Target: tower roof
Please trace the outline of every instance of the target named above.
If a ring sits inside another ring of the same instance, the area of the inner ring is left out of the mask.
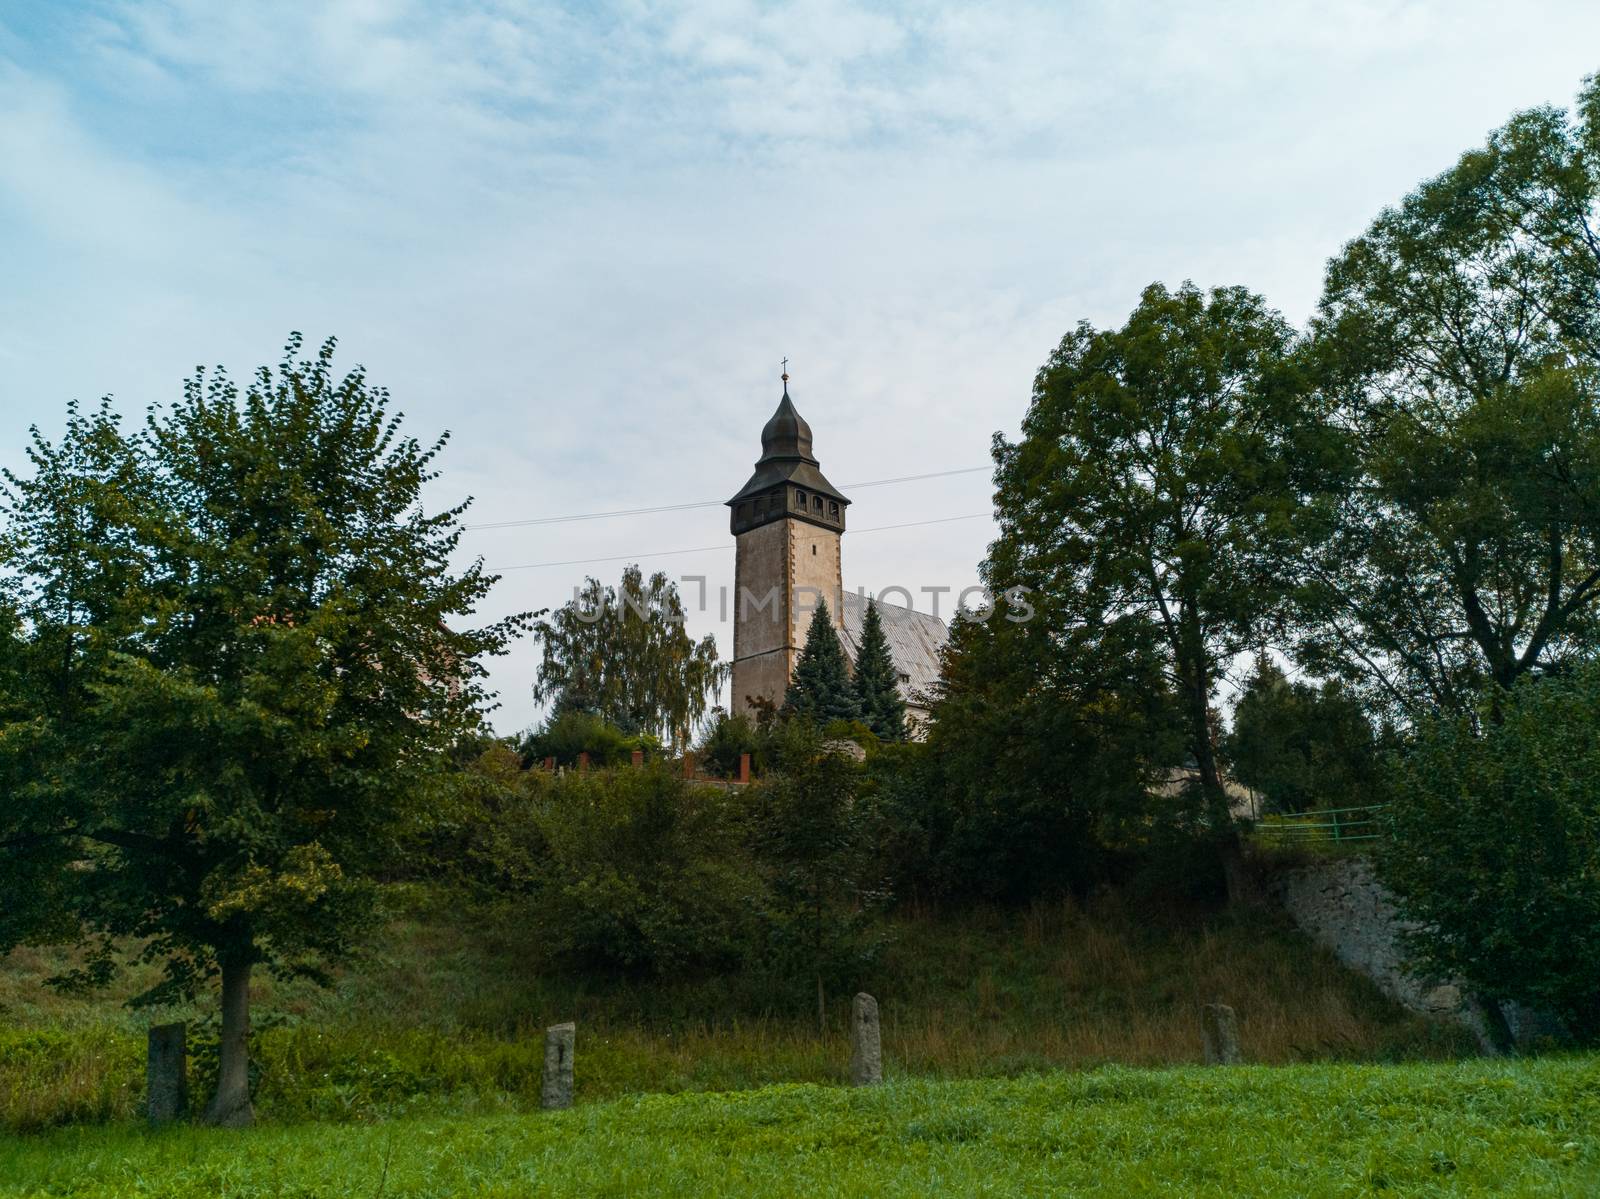
[[[731,508],[743,501],[786,484],[791,484],[836,501],[843,507],[851,502],[824,477],[814,456],[811,428],[794,405],[786,386],[777,408],[762,430],[762,453],[749,480],[727,503]]]

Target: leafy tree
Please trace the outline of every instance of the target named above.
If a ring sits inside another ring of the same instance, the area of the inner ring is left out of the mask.
[[[31,476],[6,475],[9,564],[19,597],[27,718],[0,729],[0,773],[28,780],[0,810],[0,951],[24,941],[95,938],[90,963],[73,981],[104,982],[122,944],[166,965],[164,979],[144,1000],[172,999],[221,974],[221,1073],[207,1118],[230,1125],[251,1120],[247,1067],[249,981],[254,967],[311,975],[352,948],[371,915],[372,880],[445,782],[452,744],[478,727],[485,698],[479,657],[503,651],[522,618],[464,631],[451,624],[478,605],[494,580],[477,564],[451,571],[464,504],[429,514],[419,500],[445,438],[426,448],[400,432],[400,419],[360,369],[336,377],[332,339],[306,360],[294,335],[276,371],[264,367],[243,392],[222,372],[195,374],[170,412],[154,411],[142,432],[124,436],[108,406],[85,418],[74,410],[59,444],[34,433]]]
[[[752,791],[750,802],[752,838],[757,863],[769,892],[765,925],[768,945],[762,959],[772,968],[815,979],[819,1028],[826,1029],[826,986],[845,984],[873,953],[872,918],[889,897],[874,851],[878,835],[876,808],[861,797],[862,770],[854,761],[828,747],[814,723],[797,719],[778,726],[773,769]]]
[[[785,707],[820,724],[836,719],[853,720],[861,715],[856,692],[851,681],[845,657],[825,600],[819,599],[808,628],[807,637],[786,694]]]
[[[875,601],[869,601],[863,623],[862,635],[857,654],[853,682],[861,719],[880,740],[898,741],[906,738],[905,706],[898,687],[898,676],[884,631],[880,612]]]
[[[1584,1040],[1600,1039],[1600,940],[1592,932],[1600,923],[1600,708],[1600,666],[1590,663],[1565,675],[1523,679],[1499,702],[1500,721],[1447,714],[1420,720],[1406,752],[1395,759],[1391,841],[1379,858],[1381,876],[1397,892],[1403,914],[1419,924],[1410,941],[1421,965],[1441,978],[1462,977],[1498,1012],[1496,1001],[1512,1000],[1556,1013]]]
[[[1359,680],[1398,713],[1474,712],[1479,694],[1592,652],[1600,635],[1600,190],[1600,81],[1590,79],[1575,120],[1555,108],[1521,114],[1450,168],[1383,213],[1330,264],[1311,346],[1328,427],[1343,463],[1341,476],[1303,516],[1306,578],[1300,658],[1315,673]]]
[[[1262,653],[1235,706],[1232,730],[1223,742],[1224,755],[1234,779],[1262,794],[1268,807],[1278,812],[1297,812],[1316,807],[1339,808],[1379,802],[1382,783],[1377,737],[1357,696],[1335,680],[1318,685],[1288,679],[1271,658]]]
[[[533,696],[540,701],[553,700],[556,717],[572,709],[598,716],[628,733],[650,733],[677,747],[685,745],[719,689],[728,668],[719,662],[714,638],[708,635],[696,644],[685,631],[685,614],[676,586],[661,572],[645,580],[637,564],[626,567],[619,587],[610,589],[591,577],[574,600],[534,624],[542,643],[542,658]]]
[[[1257,296],[1239,287],[1202,292],[1188,283],[1174,293],[1152,284],[1122,329],[1097,330],[1084,323],[1066,337],[1039,373],[1020,442],[995,439],[999,539],[991,549],[990,586],[1026,585],[1047,629],[1105,631],[1104,644],[1120,655],[1133,647],[1156,650],[1165,675],[1164,691],[1175,701],[1211,827],[1227,848],[1234,840],[1213,737],[1211,710],[1215,687],[1232,660],[1269,628],[1280,601],[1282,549],[1302,458],[1297,379],[1287,362],[1293,336],[1288,324]],[[1038,670],[1047,671],[1060,654],[1045,646]]]
[[[925,755],[893,761],[906,775],[882,780],[885,802],[905,852],[920,845],[921,860],[902,864],[901,885],[937,896],[1017,901],[1064,890],[1083,895],[1107,876],[1114,853],[1146,844],[1152,821],[1165,805],[1155,787],[1182,752],[1150,627],[1132,622],[1091,627],[1056,624],[1036,612],[1031,620],[1013,621],[998,615],[986,621],[958,616],[952,625],[930,711]],[[984,570],[1001,569],[992,559]]]

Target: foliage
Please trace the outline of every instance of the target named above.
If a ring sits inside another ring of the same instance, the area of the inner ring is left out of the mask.
[[[553,757],[560,766],[575,766],[581,753],[588,753],[592,766],[611,766],[630,761],[634,750],[641,750],[651,757],[660,749],[660,742],[651,734],[630,734],[599,716],[576,708],[570,708],[552,714],[541,729],[526,735],[520,748],[526,763],[535,765]]]
[[[785,709],[821,724],[837,719],[853,720],[861,715],[857,694],[852,684],[842,646],[825,600],[819,598],[808,629],[806,640],[786,693]]]
[[[1188,283],[1174,292],[1152,284],[1123,328],[1099,331],[1084,323],[1066,337],[1039,373],[1019,443],[995,439],[999,533],[988,568],[991,590],[1024,584],[1046,627],[1077,643],[1071,652],[1101,651],[1118,658],[1154,652],[1165,677],[1163,696],[1174,702],[1212,823],[1223,826],[1227,810],[1213,740],[1211,704],[1217,682],[1234,656],[1257,641],[1274,616],[1281,587],[1280,566],[1301,458],[1297,377],[1287,363],[1293,332],[1259,297],[1237,286],[1203,293]],[[1039,665],[1045,674],[1063,657],[1064,645]]]
[[[868,600],[853,678],[853,683],[861,719],[880,741],[898,741],[906,739],[905,706],[899,690],[898,676],[884,631],[877,602]]]
[[[1600,239],[1600,78],[1589,80],[1575,120],[1555,108],[1522,113],[1450,168],[1383,213],[1330,264],[1310,352],[1338,472],[1300,521],[1305,546],[1299,655],[1314,673],[1360,680],[1390,709],[1405,716],[1435,710],[1469,715],[1486,685],[1508,688],[1518,679],[1593,651],[1600,627]]]
[[[985,621],[958,617],[952,627],[932,708],[926,753],[891,758],[900,775],[884,774],[884,798],[903,847],[922,844],[925,861],[905,863],[905,886],[941,897],[1017,900],[1070,890],[1082,895],[1105,877],[1111,852],[1144,840],[1153,814],[1152,790],[1164,767],[1181,756],[1156,659],[1139,624],[1099,630],[1051,628],[1044,619],[1015,622],[999,617]]]
[[[686,634],[684,609],[675,584],[659,571],[646,581],[637,565],[628,565],[617,588],[606,587],[591,577],[573,600],[537,622],[534,627],[542,642],[542,656],[534,696],[538,701],[553,700],[555,717],[573,710],[600,717],[628,733],[655,735],[677,748],[687,744],[697,723],[704,717],[728,670],[719,662],[714,638],[709,634],[696,644]]]
[[[1600,666],[1590,664],[1568,675],[1521,682],[1498,703],[1503,719],[1475,725],[1469,716],[1443,716],[1420,722],[1412,743],[1394,765],[1393,842],[1380,860],[1383,876],[1399,895],[1404,912],[1422,925],[1413,942],[1422,963],[1440,977],[1462,977],[1489,1000],[1511,1000],[1558,1013],[1575,1033],[1590,1040],[1600,1037],[1600,941],[1592,933],[1600,923],[1600,707]]]
[[[1290,681],[1268,655],[1261,654],[1235,705],[1232,728],[1221,748],[1234,780],[1261,793],[1269,811],[1291,813],[1316,808],[1344,808],[1380,802],[1383,783],[1378,740],[1359,698],[1334,679],[1318,686],[1300,680]]]
[[[750,791],[753,853],[768,888],[766,940],[762,961],[780,973],[803,971],[816,981],[820,1017],[824,990],[831,985],[848,985],[875,951],[872,918],[889,898],[874,852],[878,811],[861,794],[861,772],[854,760],[830,749],[814,727],[798,719],[779,726],[779,741],[772,771]]]
[[[553,960],[661,977],[736,965],[751,948],[762,894],[744,852],[743,801],[724,789],[691,784],[662,766],[648,769],[569,774],[555,780],[533,779],[538,791],[530,811],[542,853],[537,870],[528,871],[532,884],[526,918],[543,933],[544,945]]]
[[[741,755],[751,754],[753,773],[765,768],[768,757],[767,748],[771,740],[770,723],[764,728],[743,713],[731,715],[718,708],[696,751],[696,762],[708,773],[725,778],[737,776]]]
[[[8,563],[24,624],[18,655],[26,715],[0,730],[0,771],[23,782],[0,811],[0,949],[69,935],[101,947],[67,983],[104,983],[115,966],[112,938],[133,937],[139,959],[163,961],[166,975],[143,999],[169,1000],[222,973],[230,1070],[213,1108],[218,1119],[248,1119],[242,1074],[248,979],[253,965],[309,974],[348,952],[368,922],[370,884],[446,776],[451,744],[476,730],[485,701],[481,655],[502,652],[521,618],[472,630],[451,625],[474,609],[494,580],[476,564],[451,573],[464,504],[430,516],[419,503],[444,438],[427,448],[401,433],[385,391],[370,386],[360,369],[336,378],[331,339],[309,360],[294,335],[276,372],[264,367],[243,392],[221,372],[195,374],[170,412],[153,411],[144,430],[127,436],[107,404],[86,417],[73,409],[60,443],[34,433],[31,476],[5,475]]]
[[[557,1113],[489,1114],[467,1119],[423,1112],[392,1123],[267,1128],[243,1142],[188,1128],[153,1137],[133,1127],[0,1140],[0,1173],[21,1194],[60,1194],[95,1199],[145,1192],[186,1199],[218,1194],[312,1193],[337,1199],[388,1192],[428,1196],[650,1194],[694,1196],[736,1193],[774,1196],[1026,1193],[1262,1196],[1385,1193],[1428,1196],[1586,1194],[1600,1186],[1593,1057],[1419,1065],[1139,1070],[1117,1067],[960,1082],[896,1079],[883,1089],[784,1084],[753,1092],[644,1096]],[[580,1026],[577,1061],[581,1080],[586,1046]]]

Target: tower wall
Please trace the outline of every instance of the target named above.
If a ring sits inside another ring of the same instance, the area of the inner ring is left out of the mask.
[[[840,532],[786,516],[737,535],[736,542],[734,613],[734,649],[730,710],[735,713],[751,713],[750,696],[780,704],[800,653],[818,597],[826,600],[835,627],[842,627],[842,572]]]

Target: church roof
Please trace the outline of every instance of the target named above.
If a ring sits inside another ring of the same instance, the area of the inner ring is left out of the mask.
[[[902,696],[907,702],[925,708],[927,701],[924,697],[940,677],[940,654],[948,637],[948,628],[941,618],[879,600],[877,605],[888,646],[898,674],[902,676],[899,685]],[[858,592],[845,591],[842,597],[842,639],[847,656],[853,664],[857,658],[868,601]]]
[[[847,505],[851,502],[825,478],[813,453],[811,428],[796,408],[785,387],[779,405],[762,430],[762,454],[751,477],[727,504],[732,505],[786,483],[794,484]]]

